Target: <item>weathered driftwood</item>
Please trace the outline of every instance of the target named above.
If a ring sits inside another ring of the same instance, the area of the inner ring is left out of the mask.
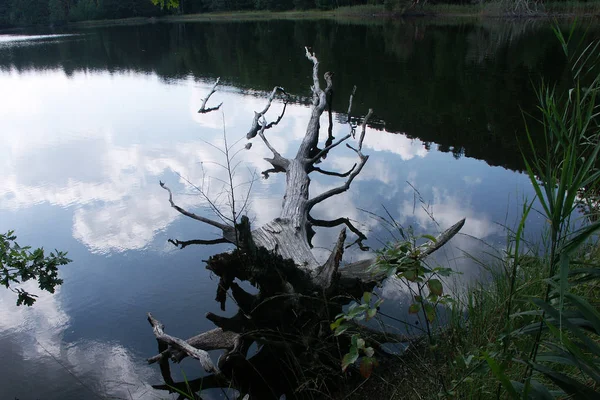
[[[170,241],[182,248],[192,244],[232,243],[238,246],[234,251],[215,255],[207,261],[207,268],[220,278],[216,299],[224,310],[227,298],[233,298],[239,310],[231,319],[208,313],[206,317],[218,327],[184,341],[165,334],[160,323],[148,315],[159,344],[159,353],[147,361],[159,363],[166,384],[174,386],[169,373],[168,359],[178,362],[189,355],[199,359],[206,370],[215,373],[204,379],[202,386],[233,384],[246,391],[248,378],[259,365],[266,368],[292,353],[294,360],[273,373],[298,378],[298,368],[311,367],[301,371],[302,377],[317,373],[315,378],[339,369],[338,341],[344,341],[344,336],[334,339],[328,325],[349,297],[362,295],[363,290],[370,290],[384,279],[384,275],[371,272],[369,268],[375,262],[374,258],[346,265],[341,263],[346,241],[346,227],[357,236],[356,242],[363,249],[368,249],[362,242],[367,238],[345,216],[329,221],[313,219],[309,214],[316,205],[347,190],[370,158],[362,152],[367,123],[373,112],[371,109],[362,121],[362,128],[355,146],[345,144],[357,154],[357,163],[345,173],[324,170],[315,166],[333,149],[354,136],[356,126],[349,120],[355,89],[349,100],[348,119],[351,133],[334,141],[331,118],[327,141],[322,149],[318,148],[321,115],[325,111],[333,89],[332,73],[324,73],[325,88],[320,87],[319,62],[315,54],[305,48],[306,56],[312,63],[312,108],[305,135],[294,158],[283,157],[266,138],[265,130],[275,126],[283,115],[269,125],[264,117],[278,92],[285,94],[282,88],[275,87],[268,98],[266,108],[256,113],[246,138],[260,137],[273,156],[265,159],[273,167],[264,173],[286,173],[286,189],[279,217],[262,226],[252,230],[246,217],[235,227],[195,214],[176,205],[171,190],[161,181],[160,186],[168,192],[170,205],[181,214],[220,229],[223,237],[214,240]],[[313,226],[332,227],[344,225],[334,249],[325,264],[321,265],[312,253],[310,241],[314,233]],[[311,198],[309,194],[310,177],[313,171],[346,179],[343,184]],[[426,257],[447,243],[463,226],[464,218],[438,236],[436,240],[422,245],[414,255],[418,260]],[[375,341],[409,341],[417,338],[370,330],[369,335]],[[236,283],[236,279],[250,282],[260,290],[256,296],[246,292]],[[207,357],[206,350],[225,349],[216,367]],[[273,390],[273,382],[265,383],[265,388],[259,389],[260,383],[251,384],[255,397]],[[246,359],[248,347],[255,342],[263,345],[262,351],[250,360]],[[355,325],[355,331],[369,329]]]

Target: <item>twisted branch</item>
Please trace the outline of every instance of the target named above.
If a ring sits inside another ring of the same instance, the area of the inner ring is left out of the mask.
[[[315,171],[321,173],[325,175],[340,177],[346,177],[356,168],[357,164],[355,163],[352,168],[348,171],[344,173],[341,173],[323,170],[321,168],[317,167],[313,167],[311,171]]]
[[[357,168],[351,172],[345,184],[325,192],[307,201],[307,210],[309,211],[317,204],[335,195],[340,194],[348,190],[353,180],[361,171],[370,156],[362,154],[361,150],[365,134],[367,122],[373,113],[372,109],[370,109],[364,120],[362,132],[358,144],[358,150],[346,143],[346,146],[356,152],[360,160]],[[339,141],[340,142],[348,138],[351,135],[347,135]],[[334,145],[339,144],[337,141]]]
[[[271,94],[268,98],[268,102],[263,110],[259,112],[255,112],[255,115],[252,122],[251,127],[249,131],[246,136],[248,140],[254,138],[261,128],[259,121],[269,109],[275,96],[277,91],[281,91],[285,94],[286,93],[284,89],[276,86],[273,90]],[[288,104],[284,104],[284,111],[286,106]],[[280,117],[278,121],[282,118]]]
[[[327,227],[335,227],[343,224],[347,227],[358,237],[356,241],[346,246],[347,248],[357,243],[362,251],[368,251],[369,247],[364,245],[363,241],[367,240],[367,237],[359,229],[355,227],[349,219],[344,217],[333,220],[320,220],[312,218],[309,214],[308,218],[309,222],[314,226]]]
[[[207,96],[208,97],[204,98],[200,108],[197,113],[206,113],[217,110],[221,107],[223,103],[221,102],[218,106],[209,108],[207,110],[206,105],[206,104],[210,97],[216,92],[216,88],[219,83],[220,79],[220,77],[219,77],[214,84],[210,92]]]

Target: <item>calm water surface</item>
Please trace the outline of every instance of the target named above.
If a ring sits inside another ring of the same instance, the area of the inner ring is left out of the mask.
[[[543,76],[560,84],[564,69],[559,48],[548,24],[494,22],[480,26],[422,21],[365,26],[303,21],[302,22],[198,23],[119,27],[71,32],[40,32],[0,36],[0,230],[16,229],[20,244],[67,250],[73,262],[61,270],[64,283],[54,296],[42,294],[33,308],[16,307],[14,293],[0,290],[0,390],[6,399],[166,398],[166,394],[152,391],[150,384],[160,383],[158,369],[146,365],[145,358],[156,354],[156,343],[144,315],[151,310],[174,336],[187,337],[212,326],[202,317],[207,311],[220,312],[213,299],[217,285],[201,262],[226,246],[174,248],[166,239],[216,238],[217,231],[183,217],[171,208],[158,180],[168,182],[179,205],[209,215],[207,204],[186,181],[204,186],[214,197],[220,193],[225,173],[218,165],[224,158],[212,145],[222,148],[224,128],[230,144],[244,137],[255,111],[263,108],[268,91],[280,84],[293,96],[282,123],[268,133],[271,142],[282,154],[291,156],[303,137],[307,117],[311,66],[304,56],[303,45],[310,45],[320,57],[323,70],[335,71],[334,136],[347,134],[344,114],[352,85],[358,85],[353,114],[363,116],[371,106],[376,116],[367,130],[364,152],[372,157],[348,193],[320,205],[314,215],[325,218],[347,216],[359,222],[374,248],[391,238],[381,223],[360,209],[382,214],[384,206],[401,223],[432,234],[466,216],[465,234],[437,258],[473,279],[480,272],[463,258],[460,251],[481,252],[480,239],[494,245],[503,242],[502,224],[513,225],[523,196],[532,196],[518,150],[518,139],[523,131],[520,109],[531,110],[535,101],[530,83]],[[278,216],[285,177],[276,175],[253,183],[248,211],[257,225]],[[240,152],[239,184],[268,167],[263,158],[271,154],[257,141],[251,149]],[[353,152],[341,147],[324,161],[323,168],[347,171],[356,161]],[[218,75],[223,84],[210,102],[223,103],[222,112],[200,115],[196,111]],[[319,230],[314,242],[318,256],[324,256],[337,235],[337,230]],[[339,184],[337,180],[314,176],[310,192],[316,194]],[[402,298],[387,284],[385,294],[398,300],[392,308],[405,309]],[[188,377],[199,372],[194,362],[182,363]],[[267,117],[275,119],[283,103],[277,99]],[[237,196],[244,197],[248,185],[241,185]],[[349,253],[349,260],[365,256],[356,251]],[[539,229],[542,222],[533,219],[531,229]]]

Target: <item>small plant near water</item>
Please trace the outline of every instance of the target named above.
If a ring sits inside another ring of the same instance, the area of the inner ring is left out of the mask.
[[[405,230],[398,228],[404,239],[388,246],[382,250],[378,251],[376,261],[370,269],[371,274],[385,274],[388,278],[395,277],[405,283],[409,290],[413,301],[408,308],[409,314],[421,314],[424,318],[429,342],[433,343],[435,338],[432,325],[436,319],[438,305],[447,305],[452,303],[452,299],[448,294],[444,294],[443,284],[440,278],[448,276],[453,272],[450,268],[436,267],[432,268],[423,262],[421,258],[425,245],[417,245],[417,241],[423,238],[435,244],[438,239],[429,235],[415,236],[410,228],[406,235]],[[346,311],[337,315],[335,320],[330,326],[336,336],[340,335],[352,327],[350,321],[368,321],[376,316],[383,299],[380,298],[371,305],[375,293],[368,291],[363,294],[361,303],[352,302]],[[343,356],[341,365],[343,372],[360,358],[360,373],[365,378],[369,378],[378,361],[374,357],[374,351],[372,347],[367,347],[367,342],[359,334],[353,334],[349,351]]]
[[[365,320],[368,321],[376,316],[379,307],[382,303],[384,299],[379,299],[371,306],[371,301],[373,297],[373,292],[364,292],[361,304],[355,302],[351,303],[346,311],[337,315],[335,321],[329,326],[337,337],[349,329],[353,326],[348,322]],[[374,349],[371,347],[366,347],[366,341],[357,334],[354,334],[351,338],[351,345],[349,351],[344,356],[342,360],[342,371],[345,371],[348,367],[356,362],[362,352],[363,356],[360,361],[360,371],[362,376],[366,378],[370,376],[373,369],[377,364],[377,360],[374,357]]]
[[[598,106],[596,97],[600,88],[600,75],[596,69],[600,46],[599,41],[584,45],[583,39],[576,41],[574,25],[566,37],[557,27],[555,32],[571,68],[573,85],[564,93],[544,82],[537,91],[540,115],[538,120],[544,130],[545,143],[534,143],[527,128],[528,145],[532,156],[525,158],[527,173],[537,196],[538,211],[549,222],[547,238],[541,250],[534,258],[525,253],[524,231],[528,215],[537,203],[525,204],[518,229],[512,233],[502,271],[493,276],[491,289],[483,290],[478,309],[469,309],[469,320],[474,322],[463,329],[472,338],[484,325],[478,315],[485,312],[492,326],[486,343],[470,343],[469,350],[461,352],[460,357],[470,363],[457,363],[464,373],[444,395],[461,397],[469,384],[472,397],[481,395],[517,399],[550,399],[557,398],[600,399],[600,314],[598,310],[600,295],[597,289],[600,281],[600,261],[593,251],[598,245],[597,233],[600,229],[598,219],[587,217],[575,220],[580,195],[598,183],[600,176],[597,162],[600,151],[600,136]]]

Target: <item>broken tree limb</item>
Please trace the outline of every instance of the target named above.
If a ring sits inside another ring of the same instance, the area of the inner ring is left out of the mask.
[[[190,346],[207,351],[223,349],[226,350],[232,350],[235,346],[239,335],[233,332],[222,331],[219,327],[192,337],[185,340]],[[177,362],[179,362],[188,356],[186,352],[174,347],[169,347],[147,360],[149,364],[159,362],[165,358],[170,358]]]
[[[190,356],[197,359],[205,370],[205,371],[218,373],[218,368],[213,363],[208,353],[205,351],[194,347],[182,340],[164,333],[164,325],[157,320],[148,312],[148,320],[153,329],[155,335],[158,340],[187,353]]]
[[[316,276],[315,280],[319,286],[328,290],[329,290],[336,279],[335,274],[336,276],[343,255],[345,239],[346,239],[346,228],[343,228],[340,232],[337,243],[325,264],[321,267]]]
[[[361,135],[359,141],[358,152],[362,151],[362,147],[366,131],[366,128],[368,120],[369,120],[373,113],[373,109],[369,109],[369,110],[363,121]]]
[[[256,112],[249,131],[246,136],[248,140],[254,138],[261,128],[259,121],[269,109],[271,105],[274,98],[278,91],[283,91],[281,92],[286,93],[284,89],[276,86],[272,91],[270,96],[268,97],[268,101],[264,109],[260,112]],[[285,104],[284,109],[285,111]]]
[[[273,166],[274,171],[269,172],[285,172],[287,167],[289,164],[289,160],[281,156],[281,155],[270,143],[267,139],[264,134],[264,129],[265,131],[267,124],[263,117],[263,124],[258,134],[263,141],[267,147],[273,154],[273,158],[269,159],[266,158],[265,160],[271,163]]]
[[[204,98],[200,108],[197,113],[206,113],[211,112],[217,110],[221,107],[223,103],[221,103],[217,106],[216,107],[206,108],[206,104],[209,99],[216,91],[216,87],[218,86],[220,79],[220,77],[218,77],[211,90],[208,95]]]

